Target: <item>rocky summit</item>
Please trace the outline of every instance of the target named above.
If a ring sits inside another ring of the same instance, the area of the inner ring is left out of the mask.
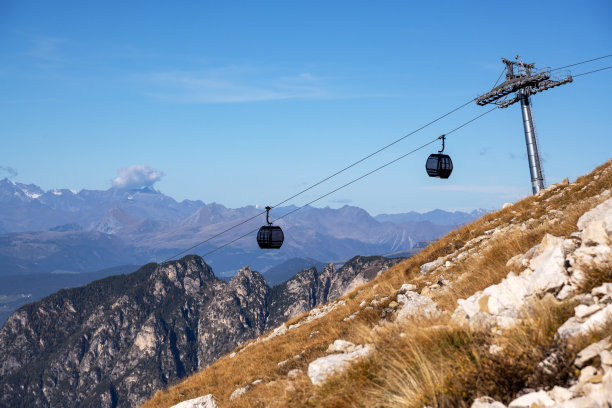
[[[356,285],[371,279],[397,262],[381,257],[355,257],[338,269],[330,264],[319,273],[315,268],[303,271],[282,285],[270,290],[261,274],[245,266],[228,282],[216,278],[211,268],[198,256],[187,256],[178,261],[146,265],[133,274],[109,277],[79,288],[60,291],[37,302],[24,306],[11,316],[0,332],[0,405],[8,407],[137,407],[155,392],[208,365],[246,341],[261,335],[283,322],[312,308],[342,295]]]

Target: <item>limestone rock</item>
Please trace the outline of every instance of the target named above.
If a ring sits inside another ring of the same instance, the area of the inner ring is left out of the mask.
[[[216,401],[212,394],[207,395],[185,401],[184,401],[171,407],[172,408],[218,408]]]
[[[555,291],[560,288],[569,281],[569,277],[564,269],[565,259],[565,255],[563,245],[564,240],[553,236],[549,234],[546,234],[539,246],[536,256],[530,260],[529,265],[533,273],[530,279],[530,286],[529,291],[532,293],[540,293],[550,291]]]
[[[608,350],[604,350],[600,352],[600,359],[602,366],[612,366],[612,351]]]
[[[431,262],[421,265],[420,269],[420,273],[424,275],[429,273],[436,269],[437,268],[443,265],[443,260],[440,258],[437,259]]]
[[[583,232],[582,239],[584,244],[589,245],[610,245],[612,242],[612,199],[609,199],[582,215],[579,219],[577,224],[579,229]]]
[[[467,299],[458,299],[458,306],[453,314],[452,319],[459,324],[466,324],[478,329],[483,329],[492,325],[507,328],[515,324],[519,311],[524,305],[527,297],[531,294],[529,291],[532,272],[528,269],[518,276],[511,272],[499,284],[490,286],[483,291],[479,291]]]
[[[603,329],[612,319],[612,304],[609,304],[603,309],[588,317],[586,321],[582,322],[574,316],[568,320],[558,328],[557,335],[563,338],[567,338],[582,335],[586,335],[591,332]]]
[[[434,319],[442,316],[443,312],[439,310],[436,303],[431,298],[409,291],[404,294],[398,295],[397,299],[398,303],[402,305],[397,314],[396,321],[401,322],[408,320],[425,318],[428,319]]]
[[[548,392],[549,396],[557,403],[560,403],[568,400],[572,398],[574,395],[569,389],[562,387],[558,386],[554,386],[552,390]]]
[[[576,290],[571,284],[565,284],[558,293],[557,292],[556,298],[561,301],[566,300],[572,297],[574,294]]]
[[[507,267],[511,268],[516,271],[521,270],[523,270],[529,266],[529,260],[525,258],[525,254],[517,254],[508,260],[506,264]]]
[[[328,353],[342,353],[356,351],[354,350],[358,347],[355,344],[348,341],[338,339],[338,340],[333,341],[335,342],[331,344],[330,345],[327,350]]]
[[[581,304],[575,307],[575,316],[580,319],[583,319],[602,309],[601,305],[595,304],[589,306]]]
[[[533,406],[540,407],[551,407],[555,405],[555,401],[552,400],[545,391],[539,391],[526,394],[512,401],[508,406],[508,408],[532,408]]]
[[[492,355],[500,355],[504,350],[503,348],[498,345],[494,344],[492,344],[489,348],[488,352]]]
[[[493,398],[487,396],[483,396],[474,400],[473,405],[472,403],[471,408],[506,408],[506,405],[493,399]]]
[[[575,260],[575,264],[586,269],[609,268],[612,264],[612,249],[606,245],[597,245],[593,246],[583,245],[573,253],[573,257]]]
[[[580,374],[578,380],[578,387],[582,386],[588,382],[592,382],[594,378],[598,376],[599,375],[598,371],[595,367],[591,366],[585,366],[580,372]]]
[[[604,339],[598,342],[592,344],[588,346],[579,352],[574,362],[575,365],[579,368],[581,368],[588,364],[597,356],[604,350],[608,350],[612,348],[612,341],[611,343],[612,336],[609,336]]]
[[[245,394],[251,389],[251,385],[247,385],[245,386],[234,390],[230,396],[230,400],[234,400],[240,397]]]
[[[403,294],[409,291],[414,291],[417,289],[416,285],[412,284],[404,283],[400,288],[398,292],[398,294]]]
[[[601,405],[592,399],[588,397],[580,397],[568,400],[556,405],[555,408],[601,408]]]
[[[368,345],[364,346],[360,345],[352,352],[338,354],[334,354],[318,358],[309,364],[308,369],[308,375],[312,383],[318,386],[323,384],[332,376],[337,375],[345,371],[353,362],[366,357],[373,351],[373,347]]]
[[[576,239],[563,239],[546,234],[540,243],[522,255],[511,258],[506,264],[512,268],[528,266],[518,276],[512,272],[501,282],[473,295],[467,299],[460,299],[452,318],[457,324],[466,324],[480,330],[485,330],[492,327],[509,328],[515,324],[520,310],[526,305],[528,300],[535,296],[541,297],[549,291],[556,295],[558,300],[566,300],[573,296],[580,284],[586,280],[586,274],[579,268],[612,267],[612,249],[607,245],[611,242],[608,238],[612,236],[612,198],[584,214],[580,219],[579,228],[588,236],[593,237],[589,242],[584,240],[578,249]],[[593,296],[599,296],[601,301],[584,302],[576,308],[576,314],[559,329],[559,335],[563,337],[580,334],[603,327],[608,319],[612,318],[612,309],[608,309],[612,302],[612,284],[606,284],[593,290]],[[571,270],[571,276],[566,272]]]
[[[599,286],[592,289],[591,291],[591,295],[596,296],[603,297],[607,295],[612,296],[612,282],[606,282]]]

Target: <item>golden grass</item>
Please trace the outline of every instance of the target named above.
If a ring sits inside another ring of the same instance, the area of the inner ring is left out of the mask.
[[[506,402],[520,388],[552,380],[536,375],[534,365],[554,346],[551,335],[572,310],[572,304],[563,304],[547,299],[535,305],[519,327],[497,336],[473,332],[440,322],[419,322],[418,326],[381,323],[381,307],[363,311],[359,303],[386,296],[392,297],[381,305],[389,304],[402,283],[412,283],[438,303],[441,309],[453,312],[457,301],[500,281],[511,270],[505,265],[511,257],[525,252],[540,241],[546,233],[558,236],[567,236],[576,230],[576,222],[583,213],[606,199],[601,193],[612,186],[612,162],[608,162],[571,184],[548,189],[537,196],[531,196],[505,209],[490,214],[449,234],[345,297],[346,305],[334,310],[324,317],[290,331],[285,335],[252,345],[242,352],[246,345],[237,348],[235,357],[224,356],[207,368],[165,391],[159,391],[143,407],[168,407],[181,401],[212,393],[220,407],[415,407],[427,404],[440,407],[469,406],[474,397],[485,394]],[[373,357],[355,364],[351,369],[320,387],[313,386],[306,375],[309,362],[325,354],[329,344],[339,338],[361,344],[372,343],[377,350]],[[455,261],[449,268],[424,276],[419,273],[419,265],[472,247],[477,249],[467,257]],[[228,400],[232,391],[258,379],[264,380],[235,401]],[[467,243],[489,230],[509,226],[507,232],[493,235],[484,243]],[[590,287],[610,277],[610,271],[590,271]],[[426,288],[444,277],[452,284],[433,291]],[[502,355],[490,355],[489,348],[493,342],[506,350]],[[287,375],[291,369],[301,369],[301,374],[292,380]],[[359,314],[351,322],[342,320],[359,309]],[[562,211],[562,215],[554,215],[552,210]],[[558,373],[558,379],[570,374]],[[288,323],[300,322],[301,316]],[[288,359],[281,367],[277,363]]]
[[[370,394],[371,404],[383,407],[416,407],[426,405],[441,407],[455,407],[470,406],[475,396],[488,395],[508,403],[518,390],[524,388],[537,363],[543,359],[545,347],[551,347],[554,331],[574,311],[562,304],[548,300],[534,306],[520,325],[510,331],[494,335],[475,332],[449,325],[429,330],[415,330],[411,336],[382,339],[378,343],[387,343],[377,357],[383,370],[381,377],[388,379],[380,386],[372,389]],[[493,343],[502,348],[503,352],[491,354],[488,347]]]

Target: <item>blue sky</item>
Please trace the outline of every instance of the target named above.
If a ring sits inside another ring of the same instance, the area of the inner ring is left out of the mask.
[[[276,203],[491,88],[503,67],[500,58],[520,54],[525,61],[553,68],[612,53],[612,3],[608,1],[429,2],[299,1],[285,2],[20,1],[0,1],[0,176],[50,188],[107,189],[122,168],[138,165],[154,169],[155,188],[177,199],[198,199],[234,207]],[[446,152],[452,155],[456,167],[450,180],[427,179],[423,166],[428,154],[440,148],[435,144],[319,202],[316,206],[358,205],[373,214],[440,209],[451,210],[492,209],[532,193],[519,104],[493,112],[448,137]],[[582,175],[612,157],[611,119],[612,70],[576,78],[573,83],[533,96],[534,114],[548,184]],[[291,202],[299,206],[450,130],[487,109],[472,104]],[[611,65],[611,58],[571,68],[573,75]]]

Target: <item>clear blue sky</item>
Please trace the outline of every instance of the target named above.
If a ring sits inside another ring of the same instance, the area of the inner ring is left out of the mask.
[[[540,67],[556,67],[612,53],[612,1],[423,2],[305,1],[251,2],[51,1],[3,0],[0,4],[0,177],[12,175],[13,180],[50,188],[107,189],[122,167],[145,165],[164,173],[154,187],[175,198],[215,201],[231,207],[273,204],[491,88],[503,67],[499,57],[513,58],[517,54]],[[452,135],[446,146],[456,165],[450,180],[428,179],[424,170],[425,159],[438,145],[421,151],[315,204],[319,206],[358,205],[373,214],[446,209],[497,208],[531,193],[519,104],[495,111]],[[535,119],[548,183],[582,175],[612,157],[612,70],[577,78],[574,82],[533,97]],[[440,135],[486,110],[473,104],[292,202],[298,206]],[[612,58],[572,68],[574,74],[612,65]]]

